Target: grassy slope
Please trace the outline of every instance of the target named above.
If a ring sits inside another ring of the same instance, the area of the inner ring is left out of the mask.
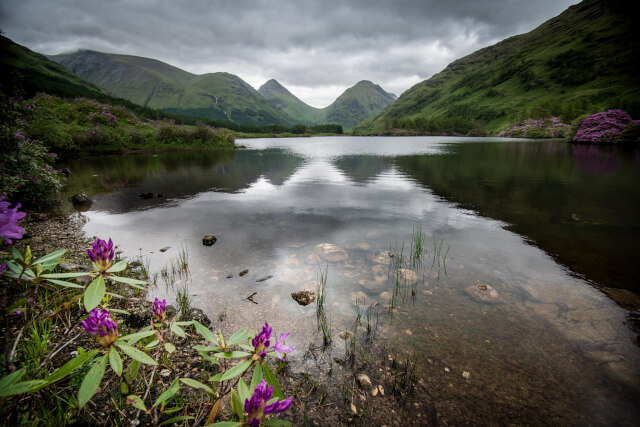
[[[395,96],[386,92],[379,86],[367,80],[358,82],[355,86],[348,89],[341,95],[329,106],[325,109],[327,122],[342,124],[344,128],[348,130],[354,127],[358,123],[380,112],[395,100]]]
[[[488,130],[495,131],[506,126],[518,116],[522,117],[549,114],[564,115],[568,120],[584,112],[592,112],[614,107],[625,108],[636,114],[640,97],[638,31],[632,20],[633,16],[621,1],[604,1],[588,0],[574,6],[528,33],[510,38],[455,61],[433,77],[412,87],[380,114],[360,124],[355,131],[363,133],[378,132],[395,126],[394,119],[439,118],[461,118],[483,122]]]
[[[386,92],[379,86],[369,81],[361,81],[341,94],[331,105],[322,109],[312,107],[297,98],[275,80],[269,80],[258,90],[262,95],[279,108],[284,111],[300,123],[309,124],[336,123],[341,124],[346,131],[361,121],[378,113],[395,100],[395,96]]]
[[[73,97],[77,96],[96,97],[105,96],[104,91],[95,85],[79,78],[60,65],[46,59],[47,58],[11,41],[7,37],[0,36],[0,84],[3,91],[9,93],[18,88],[23,89],[28,96],[47,87],[49,92],[61,96]]]
[[[175,113],[220,120],[232,120],[237,123],[245,123],[257,125],[276,124],[288,126],[295,124],[293,119],[267,101],[250,86],[238,77],[227,73],[214,73],[202,75],[195,75],[156,60],[134,56],[110,54],[87,51],[80,51],[69,54],[51,56],[51,58],[80,76],[102,87],[109,92],[143,105],[166,110]]]

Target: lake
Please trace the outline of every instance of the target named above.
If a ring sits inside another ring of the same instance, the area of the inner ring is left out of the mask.
[[[384,367],[410,366],[415,373],[410,380],[419,383],[441,413],[458,423],[633,424],[640,412],[636,404],[640,395],[640,284],[637,271],[640,230],[640,149],[571,145],[562,141],[445,137],[314,137],[308,138],[239,140],[247,149],[224,151],[147,153],[66,161],[72,173],[62,199],[82,189],[96,201],[82,216],[87,235],[113,239],[125,257],[147,261],[158,282],[149,294],[174,303],[177,289],[187,290],[193,305],[200,308],[227,334],[244,325],[256,330],[267,320],[276,333],[292,332],[288,342],[297,349],[289,355],[294,367],[321,378],[327,371],[348,371],[344,361],[350,350],[372,379],[399,387],[397,375],[386,376]],[[314,305],[300,306],[289,295],[299,290],[316,290],[320,273],[326,274],[325,318],[333,342],[325,349]],[[187,251],[190,277],[170,277],[165,268]],[[218,237],[214,246],[203,246],[201,238],[208,233]],[[147,191],[161,197],[140,198]]]

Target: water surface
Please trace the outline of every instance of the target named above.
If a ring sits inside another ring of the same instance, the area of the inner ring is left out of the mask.
[[[352,329],[358,311],[370,307],[378,322],[371,344],[359,343],[383,360],[389,353],[417,356],[420,378],[431,381],[442,411],[456,411],[454,419],[478,423],[490,407],[497,423],[524,423],[533,418],[549,423],[629,423],[637,414],[639,352],[637,334],[638,285],[636,244],[640,235],[640,153],[614,147],[572,146],[563,142],[476,138],[419,137],[411,138],[330,137],[322,138],[243,140],[248,149],[231,152],[190,152],[146,154],[80,160],[68,163],[72,173],[67,194],[84,188],[96,201],[86,215],[86,234],[113,238],[127,257],[148,257],[155,272],[177,257],[180,246],[188,250],[191,278],[187,282],[193,301],[228,332],[245,324],[256,330],[265,320],[278,332],[291,331],[293,363],[319,375],[346,352],[338,333]],[[318,359],[310,359],[308,350],[321,342],[314,306],[300,307],[289,297],[292,291],[315,288],[319,269],[328,268],[326,311],[333,331],[334,345]],[[465,288],[487,285],[498,291],[500,304],[486,304],[470,297]],[[427,250],[421,263],[408,264],[412,236],[421,230]],[[396,295],[394,265],[401,253],[405,258],[402,268],[416,273],[417,281],[405,280]],[[342,250],[340,260],[328,259],[320,249],[328,243]],[[151,294],[172,300],[176,291],[161,284]],[[213,234],[219,239],[212,248],[201,245],[202,234]],[[138,197],[144,191],[163,196],[146,200]]]

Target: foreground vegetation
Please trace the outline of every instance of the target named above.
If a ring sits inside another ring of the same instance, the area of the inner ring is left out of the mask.
[[[281,334],[278,340],[271,340],[272,330],[267,323],[256,335],[243,328],[225,338],[221,330],[215,333],[197,319],[189,318],[189,303],[179,299],[179,311],[170,310],[164,300],[155,299],[153,303],[141,303],[147,296],[147,278],[142,268],[143,281],[133,277],[126,261],[117,259],[112,240],[94,239],[84,265],[62,265],[67,250],[63,249],[37,257],[28,245],[23,251],[7,246],[22,238],[25,213],[19,211],[19,204],[11,208],[9,202],[0,199],[0,238],[3,251],[0,258],[0,278],[3,302],[1,315],[4,323],[5,351],[0,358],[0,404],[5,424],[67,425],[75,422],[117,424],[142,422],[153,425],[180,423],[191,420],[222,426],[258,425],[287,426],[291,422],[269,419],[288,410],[293,398],[285,399],[269,359],[279,359],[282,363],[293,348],[283,343],[290,334]],[[196,354],[202,368],[197,374],[179,369],[180,361],[189,350]],[[188,275],[188,263],[185,255],[178,264],[179,274]],[[224,401],[232,411],[225,413],[221,410]]]

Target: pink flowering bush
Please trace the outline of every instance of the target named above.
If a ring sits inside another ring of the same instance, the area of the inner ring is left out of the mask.
[[[566,137],[571,126],[562,122],[558,117],[551,117],[549,118],[536,120],[534,119],[528,119],[519,124],[515,124],[501,131],[498,135],[500,137],[537,138],[562,138]]]
[[[632,120],[631,116],[626,112],[621,110],[609,110],[590,115],[582,120],[578,120],[574,127],[570,136],[573,142],[588,143],[607,143],[630,142],[640,142],[640,121]]]

